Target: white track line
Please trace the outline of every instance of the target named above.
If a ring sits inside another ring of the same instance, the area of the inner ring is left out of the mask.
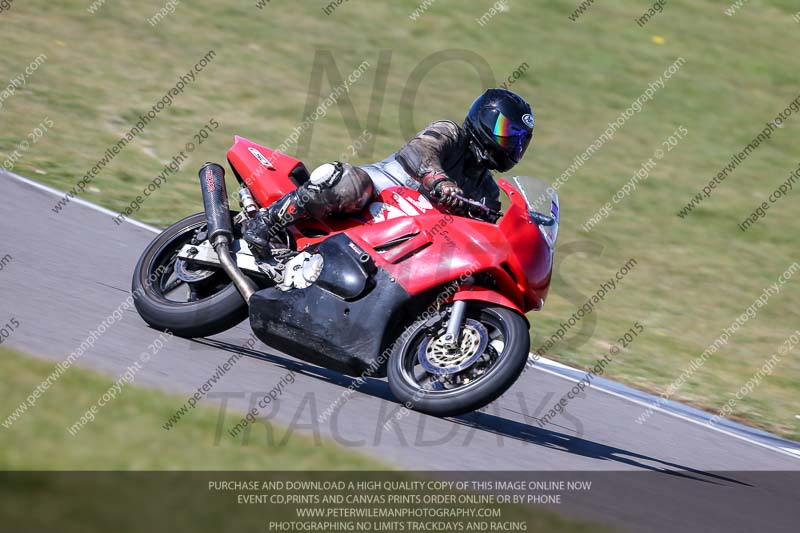
[[[792,457],[796,459],[800,458],[800,450],[795,450],[774,446],[715,426],[711,426],[699,420],[660,407],[654,403],[649,403],[593,384],[589,384],[589,388],[595,390],[626,400],[633,403],[680,419],[749,443]],[[538,367],[534,364],[533,368],[577,384],[581,379],[576,379],[546,368]],[[552,361],[542,358],[540,358],[550,363]]]
[[[696,419],[657,406],[657,397],[653,396],[654,402],[650,403],[601,387],[589,384],[591,388],[636,404],[677,418],[752,444],[795,458],[800,458],[800,450],[793,450],[789,448],[783,448],[764,443],[736,433],[714,426],[710,426]],[[54,188],[42,184],[11,172],[5,171],[7,175],[31,186],[62,198],[65,193]],[[116,218],[117,213],[85,200],[74,197],[70,201]],[[534,365],[533,368],[566,380],[576,384],[579,380],[551,370]],[[152,226],[127,217],[124,222],[157,233],[161,230]],[[539,356],[540,360],[550,365],[577,372],[581,371],[558,362]]]
[[[4,171],[5,174],[17,180],[27,184],[33,187],[50,193],[56,196],[64,198],[65,193],[56,189],[16,174],[12,172]],[[79,204],[116,218],[120,214],[90,202],[74,196],[69,202]],[[157,233],[162,230],[130,218],[126,218],[125,221],[135,226]],[[63,209],[68,209],[69,203],[68,203]]]

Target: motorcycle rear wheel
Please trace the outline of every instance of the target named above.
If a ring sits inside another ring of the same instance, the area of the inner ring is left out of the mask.
[[[404,333],[405,342],[398,342],[389,359],[387,370],[390,389],[397,399],[411,409],[438,417],[456,416],[482,408],[498,398],[512,386],[525,368],[530,348],[530,336],[527,322],[521,314],[504,307],[470,302],[467,312],[467,320],[461,332],[459,350],[466,349],[474,352],[461,354],[444,352],[438,343],[444,330],[432,331],[424,324],[415,322]],[[452,374],[446,373],[446,360],[455,365],[461,363],[470,365]],[[432,369],[442,373],[431,373]]]
[[[248,314],[248,306],[234,285],[221,269],[194,269],[177,258],[178,251],[195,237],[198,232],[205,231],[206,217],[203,212],[185,218],[166,229],[153,240],[144,251],[135,268],[132,281],[132,292],[136,309],[145,322],[155,329],[171,331],[175,335],[188,338],[212,336],[227,330],[244,320]],[[199,279],[195,283],[184,281],[176,275],[176,268],[180,269],[184,277],[195,276]],[[184,294],[186,301],[181,301]]]

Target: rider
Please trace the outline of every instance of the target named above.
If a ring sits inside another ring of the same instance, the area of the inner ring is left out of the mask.
[[[490,89],[474,101],[462,127],[449,120],[435,121],[407,143],[397,152],[382,162],[361,167],[338,162],[324,164],[313,171],[308,181],[258,213],[256,217],[246,222],[244,238],[259,256],[268,252],[270,237],[300,220],[311,218],[321,219],[330,215],[358,212],[378,193],[386,188],[399,185],[420,190],[457,214],[464,206],[457,196],[462,195],[481,201],[493,209],[500,209],[499,188],[492,178],[490,170],[505,172],[514,167],[522,158],[531,140],[534,126],[534,118],[530,105],[522,98],[508,89]]]

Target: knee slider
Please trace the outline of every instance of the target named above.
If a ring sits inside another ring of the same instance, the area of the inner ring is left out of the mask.
[[[305,187],[312,200],[306,206],[315,218],[323,218],[330,214],[339,214],[359,211],[367,204],[373,195],[374,187],[368,173],[361,168],[337,162],[322,165],[314,170]]]
[[[326,163],[316,168],[311,174],[309,179],[309,183],[320,188],[330,188],[339,182],[344,172],[343,165],[337,161],[333,163]]]

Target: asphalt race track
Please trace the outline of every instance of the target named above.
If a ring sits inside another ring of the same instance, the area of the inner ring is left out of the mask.
[[[799,458],[774,446],[758,444],[669,413],[655,412],[644,425],[634,423],[645,407],[620,396],[593,389],[569,404],[566,413],[541,429],[535,421],[573,385],[568,379],[530,368],[506,395],[482,412],[447,421],[411,412],[394,418],[401,406],[394,402],[384,381],[372,380],[351,396],[336,415],[321,423],[316,420],[346,389],[353,379],[299,361],[256,343],[254,350],[241,349],[251,334],[246,322],[221,336],[193,341],[176,338],[137,374],[136,384],[171,391],[181,397],[190,395],[238,350],[247,354],[214,388],[204,403],[216,409],[228,402],[221,429],[208,440],[232,438],[227,433],[247,409],[293,371],[296,378],[262,414],[299,433],[330,439],[408,470],[498,470],[539,472],[533,477],[547,479],[547,471],[571,471],[571,478],[595,480],[591,492],[570,494],[558,511],[605,521],[610,516],[636,531],[694,530],[693,525],[705,531],[796,531]],[[128,297],[132,270],[140,253],[155,234],[147,227],[131,223],[115,225],[112,214],[74,201],[58,214],[51,210],[57,195],[0,173],[4,194],[0,207],[0,228],[4,237],[0,255],[10,254],[14,260],[0,272],[1,320],[12,314],[21,324],[7,345],[56,362],[63,359]],[[132,309],[97,341],[78,364],[118,377],[160,333],[148,328]],[[286,434],[258,421],[246,439],[280,441]],[[626,475],[595,473],[600,471],[625,471]]]

